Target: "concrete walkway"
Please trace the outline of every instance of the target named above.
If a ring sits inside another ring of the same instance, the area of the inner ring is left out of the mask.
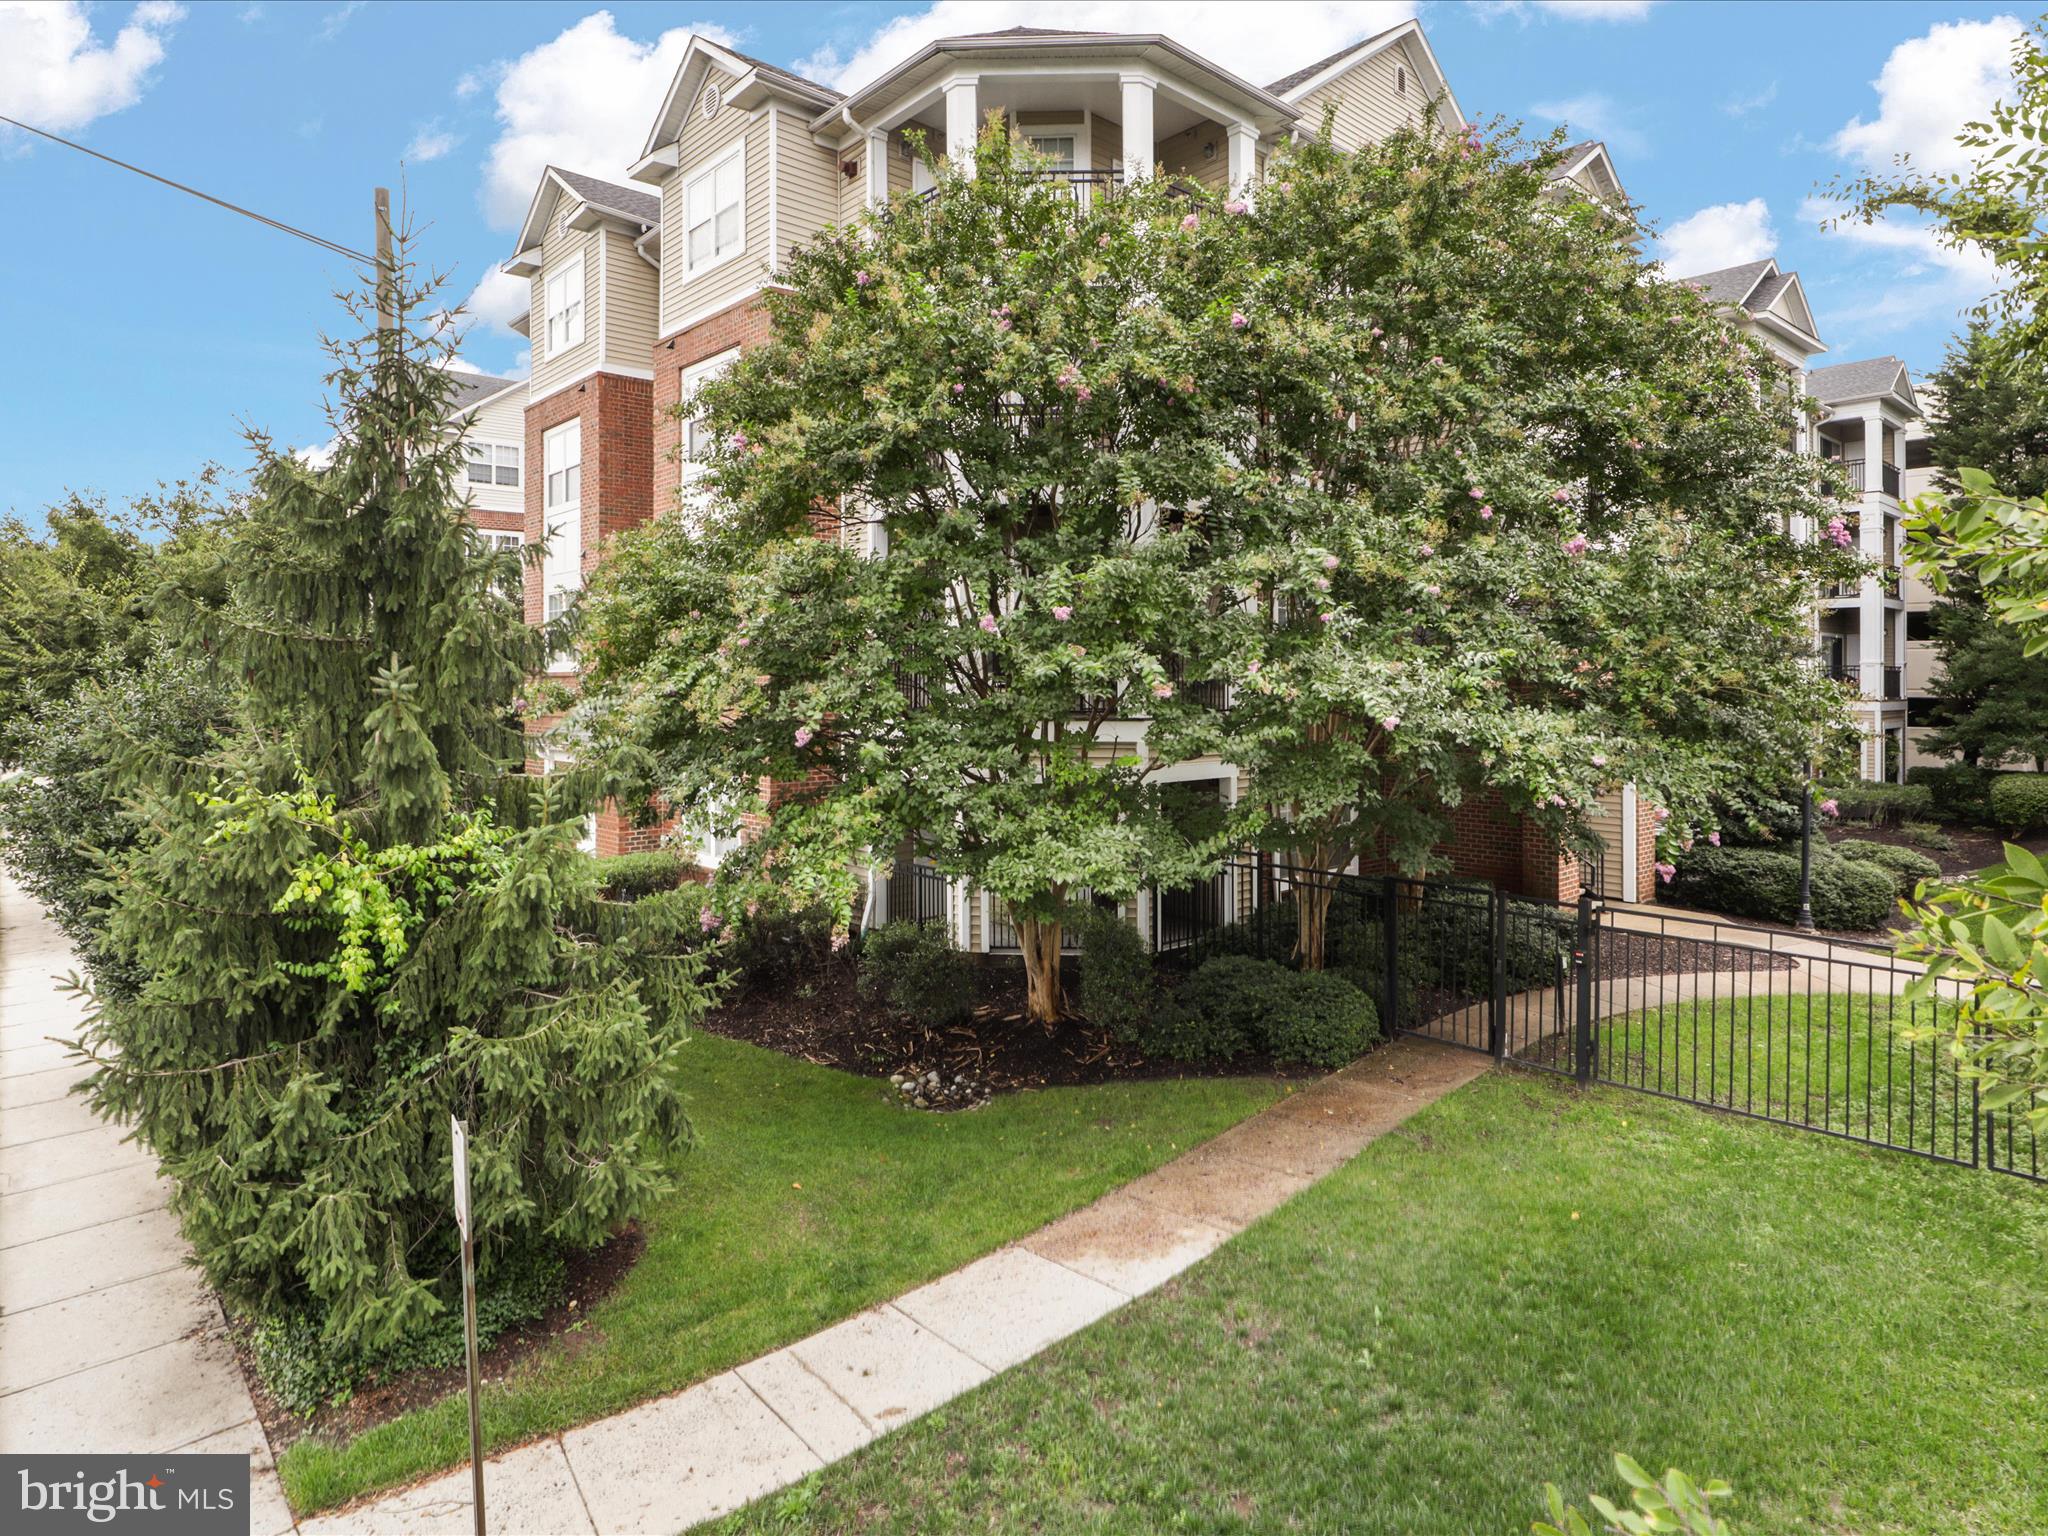
[[[74,1037],[81,1021],[81,1005],[58,984],[79,965],[66,941],[4,871],[0,871],[0,1451],[84,1453],[249,1452],[254,1466],[251,1536],[277,1536],[294,1528],[261,1426],[225,1337],[225,1321],[212,1293],[189,1264],[190,1252],[166,1206],[169,1189],[149,1156],[67,1091],[86,1071],[48,1036]]]
[[[1082,1329],[1178,1274],[1420,1109],[1488,1069],[1486,1057],[1410,1038],[1290,1096],[1187,1154],[1009,1247],[824,1331],[670,1396],[493,1457],[486,1465],[486,1510],[493,1533],[675,1533],[798,1480]],[[301,1524],[306,1536],[395,1536],[471,1530],[467,1468]]]

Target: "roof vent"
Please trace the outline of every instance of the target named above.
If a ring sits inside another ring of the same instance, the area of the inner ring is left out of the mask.
[[[713,118],[722,106],[722,93],[717,83],[706,86],[701,99],[702,116],[707,120]]]
[[[1407,87],[1407,73],[1404,66],[1397,66],[1396,77],[1396,89],[1398,94],[1406,95]]]

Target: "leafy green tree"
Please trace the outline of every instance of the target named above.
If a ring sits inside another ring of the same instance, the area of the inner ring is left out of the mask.
[[[762,779],[785,786],[751,854],[787,884],[810,885],[847,904],[850,866],[915,837],[947,873],[968,878],[1003,902],[1019,931],[1034,1019],[1062,1017],[1061,920],[1079,892],[1126,899],[1144,882],[1171,884],[1211,865],[1228,844],[1220,817],[1152,782],[1133,716],[1214,718],[1213,691],[1188,659],[1221,654],[1206,518],[1189,510],[1231,494],[1235,405],[1212,386],[1242,351],[1223,304],[1238,250],[1189,235],[1198,208],[1157,185],[1079,205],[1064,185],[1048,183],[991,128],[971,179],[940,166],[938,189],[814,241],[781,274],[790,291],[770,296],[774,335],[702,395],[714,433],[716,502],[622,539],[585,598],[592,738],[634,743],[668,802],[733,815],[759,805]],[[871,560],[837,534],[872,527],[888,556]]]
[[[21,762],[21,735],[41,707],[65,702],[85,682],[142,667],[161,644],[156,598],[166,583],[177,583],[197,602],[217,602],[221,529],[231,504],[218,495],[219,470],[211,465],[191,481],[177,482],[135,499],[123,513],[109,513],[103,499],[75,492],[46,511],[40,532],[16,516],[0,520],[0,765]]]
[[[98,1066],[88,1085],[96,1108],[133,1124],[178,1183],[173,1203],[210,1279],[238,1304],[318,1316],[330,1336],[374,1350],[420,1327],[447,1302],[456,1244],[448,1191],[450,1113],[470,1122],[477,1223],[487,1264],[537,1244],[592,1244],[646,1205],[686,1129],[679,1087],[686,1027],[707,1003],[697,897],[681,891],[624,906],[599,899],[592,863],[574,847],[583,805],[524,779],[515,697],[551,639],[527,627],[506,591],[505,562],[475,539],[459,495],[443,331],[409,324],[420,301],[402,261],[393,289],[398,325],[334,347],[337,443],[330,467],[314,469],[257,438],[253,497],[233,526],[220,609],[189,608],[188,648],[217,659],[238,685],[230,722],[193,765],[140,782],[134,818],[145,833],[113,866],[106,949],[142,979],[133,989],[99,988],[82,1043]]]
[[[1787,426],[1798,403],[1771,356],[1640,261],[1635,223],[1590,200],[1560,204],[1544,194],[1558,146],[1423,131],[1347,155],[1323,140],[1282,151],[1269,168],[1255,216],[1215,221],[1197,240],[1225,251],[1215,311],[1239,339],[1236,357],[1203,385],[1222,397],[1233,469],[1224,503],[1211,498],[1212,580],[1224,590],[1258,595],[1199,638],[1221,646],[1194,661],[1234,685],[1234,706],[1221,720],[1163,711],[1153,742],[1174,755],[1209,749],[1250,769],[1266,841],[1307,866],[1334,872],[1375,853],[1414,875],[1434,868],[1455,807],[1484,788],[1567,843],[1585,842],[1601,788],[1628,779],[1670,814],[1667,849],[1712,828],[1713,805],[1800,777],[1819,729],[1825,751],[1846,729],[1840,700],[1810,665],[1809,600],[1817,582],[1851,567],[1833,541],[1802,536],[1837,515],[1823,467],[1789,449]],[[1299,903],[1299,954],[1319,964],[1328,882]]]
[[[2048,157],[2048,25],[2036,24],[2014,44],[2012,87],[1984,120],[1968,123],[1957,138],[1973,159],[1969,169],[1930,177],[1909,164],[1896,176],[1870,178],[1844,189],[1854,216],[1873,221],[1902,206],[1924,214],[1944,244],[1989,255],[2003,283],[1976,311],[1976,319],[1998,322],[1988,338],[1990,362],[2021,379],[2038,378],[2048,355]],[[2048,1129],[2048,869],[2028,850],[2008,844],[2004,864],[1920,895],[1917,926],[1898,946],[1901,956],[1926,962],[1926,973],[1908,988],[1909,998],[1955,997],[1953,1048],[1964,1069],[1988,1086],[1979,1100],[1987,1112],[2023,1106],[2037,1135]],[[2003,490],[1993,472],[1963,460],[1950,468],[1956,485],[1917,500],[1905,521],[1908,557],[1940,592],[1974,582],[1994,620],[2014,629],[2029,659],[2048,651],[2048,499],[2019,480]]]

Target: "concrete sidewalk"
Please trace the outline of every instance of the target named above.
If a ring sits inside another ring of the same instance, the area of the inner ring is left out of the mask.
[[[1486,1057],[1408,1038],[1312,1085],[1174,1161],[1022,1240],[889,1302],[671,1396],[501,1454],[486,1463],[486,1500],[493,1533],[675,1533],[796,1481],[1065,1338],[1178,1274],[1420,1109],[1488,1069]],[[467,1468],[302,1524],[307,1536],[405,1536],[472,1529]]]
[[[150,1156],[68,1091],[87,1071],[48,1036],[74,1037],[83,1014],[79,1003],[58,985],[79,965],[67,942],[5,872],[0,870],[0,1452],[249,1452],[254,1466],[251,1536],[276,1536],[293,1528],[264,1433],[225,1337],[225,1320],[166,1207],[168,1187]]]

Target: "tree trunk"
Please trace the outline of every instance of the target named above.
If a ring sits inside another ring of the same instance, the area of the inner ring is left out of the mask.
[[[1303,971],[1321,971],[1325,967],[1327,916],[1334,891],[1330,884],[1296,885],[1297,939],[1293,955]]]
[[[1027,977],[1027,1015],[1032,1021],[1047,1024],[1059,1023],[1065,1016],[1061,974],[1062,933],[1060,922],[1021,916],[1013,911],[1012,919],[1018,935]]]

